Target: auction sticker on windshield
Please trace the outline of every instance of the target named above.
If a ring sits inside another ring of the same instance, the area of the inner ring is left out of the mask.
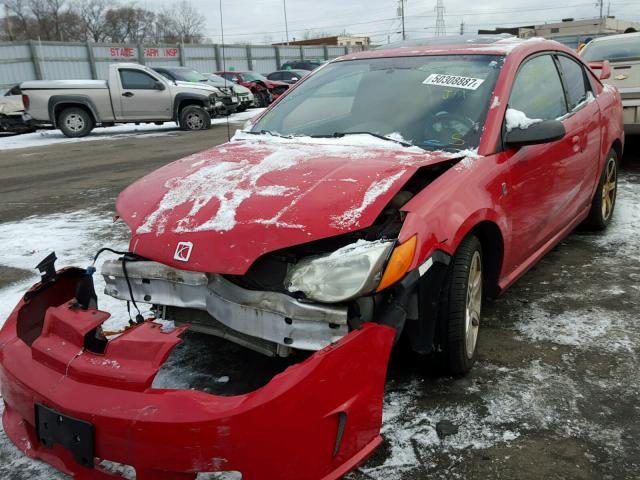
[[[460,88],[470,90],[477,90],[484,81],[484,79],[480,79],[468,77],[442,74],[431,74],[421,83],[428,85],[446,86],[447,87]]]

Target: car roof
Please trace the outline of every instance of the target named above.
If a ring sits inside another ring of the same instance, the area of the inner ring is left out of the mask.
[[[511,36],[497,35],[488,35],[486,36],[475,36],[464,41],[464,36],[447,37],[436,41],[432,38],[411,40],[406,42],[401,42],[373,50],[368,50],[339,57],[336,61],[355,60],[359,59],[427,55],[458,55],[479,54],[504,56],[516,51],[526,54],[541,50],[558,50],[575,53],[571,50],[558,42],[538,37],[523,39]]]
[[[610,35],[599,37],[593,39],[588,43],[598,43],[612,41],[620,40],[626,38],[632,37],[636,37],[640,42],[640,32],[634,32],[632,33],[626,33],[614,35]]]
[[[290,72],[304,74],[308,74],[309,72],[308,70],[300,69],[281,69],[271,73],[288,72]]]

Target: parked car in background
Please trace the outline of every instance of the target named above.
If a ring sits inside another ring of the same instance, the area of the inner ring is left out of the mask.
[[[158,72],[166,78],[174,82],[178,85],[185,83],[204,83],[212,86],[216,91],[218,98],[222,104],[221,108],[216,109],[216,113],[220,115],[229,115],[235,112],[240,104],[239,98],[231,87],[219,86],[210,81],[206,76],[194,69],[186,67],[161,66],[159,67],[152,67],[154,71]]]
[[[292,61],[287,61],[281,65],[280,70],[284,70],[295,69],[311,71],[314,70],[326,62],[322,62],[317,60],[294,60]]]
[[[96,125],[110,126],[116,123],[158,123],[174,121],[184,130],[202,130],[211,127],[211,116],[224,105],[219,101],[217,89],[204,83],[173,82],[148,67],[133,63],[110,64],[108,80],[75,80],[29,81],[21,84],[27,121],[31,125],[52,124],[70,138],[87,136]]]
[[[5,132],[26,133],[34,130],[34,128],[26,124],[23,117],[24,111],[24,106],[22,100],[22,92],[17,84],[11,88],[0,92],[0,131]]]
[[[289,70],[281,70],[273,72],[267,75],[267,79],[274,81],[282,81],[286,83],[293,84],[297,82],[305,76],[309,74],[309,70],[294,69]]]
[[[621,95],[624,114],[625,131],[630,134],[640,134],[640,32],[596,38],[587,44],[580,52],[581,57],[588,62],[601,62],[606,61],[610,62],[611,76],[603,81],[605,83],[617,87]]]
[[[291,86],[287,83],[279,81],[273,81],[258,73],[251,71],[228,71],[224,72],[217,72],[215,73],[233,82],[250,89],[254,95],[256,106],[261,107],[266,107],[286,91]]]
[[[255,106],[255,99],[253,93],[247,88],[239,84],[233,82],[213,73],[204,73],[203,75],[208,79],[208,83],[220,88],[232,88],[237,95],[240,103],[237,110],[238,112],[242,112],[250,108]]]

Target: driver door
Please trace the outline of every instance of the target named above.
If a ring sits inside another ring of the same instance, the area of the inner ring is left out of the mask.
[[[526,146],[506,150],[510,183],[502,187],[506,193],[505,204],[511,223],[511,250],[505,259],[505,265],[511,271],[516,270],[575,217],[575,212],[571,205],[574,201],[576,185],[572,178],[575,162],[580,160],[580,137],[575,131],[576,125],[563,119],[563,123],[567,133],[563,139],[550,143]],[[568,114],[567,102],[560,75],[552,54],[541,54],[528,59],[521,65],[514,81],[507,109],[517,110],[531,119],[551,120],[564,118]]]
[[[172,119],[172,106],[171,95],[164,82],[141,70],[123,68],[119,69],[120,93],[120,99],[112,99],[113,103],[119,102],[121,114],[117,116],[117,120],[151,120],[156,121]],[[156,87],[159,81],[165,89],[160,90]]]

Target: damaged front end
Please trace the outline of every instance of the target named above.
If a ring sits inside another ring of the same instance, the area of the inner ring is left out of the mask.
[[[129,465],[138,479],[195,478],[201,473],[235,471],[248,480],[338,479],[363,461],[380,443],[384,381],[391,348],[405,327],[411,334],[412,348],[426,354],[432,349],[436,324],[434,302],[450,257],[426,245],[416,231],[406,232],[403,206],[430,183],[452,168],[460,158],[442,153],[424,154],[382,149],[357,154],[342,146],[306,146],[295,149],[275,143],[232,143],[168,165],[126,189],[118,198],[117,210],[132,231],[128,252],[102,265],[106,293],[129,304],[150,304],[154,317],[146,320],[139,314],[129,328],[114,335],[102,329],[110,314],[97,309],[94,295],[86,295],[88,271],[72,268],[54,272],[51,262],[42,281],[27,292],[0,332],[0,380],[5,407],[3,422],[9,437],[27,454],[81,478],[110,478],[104,462]],[[292,364],[258,388],[240,394],[214,395],[199,390],[158,388],[153,382],[186,329],[221,337],[271,357],[286,357]]]
[[[136,324],[108,342],[100,336],[101,327],[110,314],[94,308],[82,308],[75,298],[86,271],[70,267],[46,278],[27,292],[0,332],[0,380],[5,408],[2,422],[9,437],[25,454],[48,462],[65,473],[81,478],[114,478],[105,466],[109,461],[133,467],[136,479],[193,478],[204,472],[240,472],[243,479],[330,479],[339,478],[364,460],[381,441],[380,433],[384,380],[395,329],[366,322],[273,378],[264,386],[246,394],[230,396],[212,395],[201,391],[153,388],[152,381],[187,327],[167,331],[151,320]],[[189,286],[198,287],[203,279],[182,278],[183,295]],[[252,308],[257,302],[245,301],[232,308]],[[340,318],[340,311],[330,313]]]

